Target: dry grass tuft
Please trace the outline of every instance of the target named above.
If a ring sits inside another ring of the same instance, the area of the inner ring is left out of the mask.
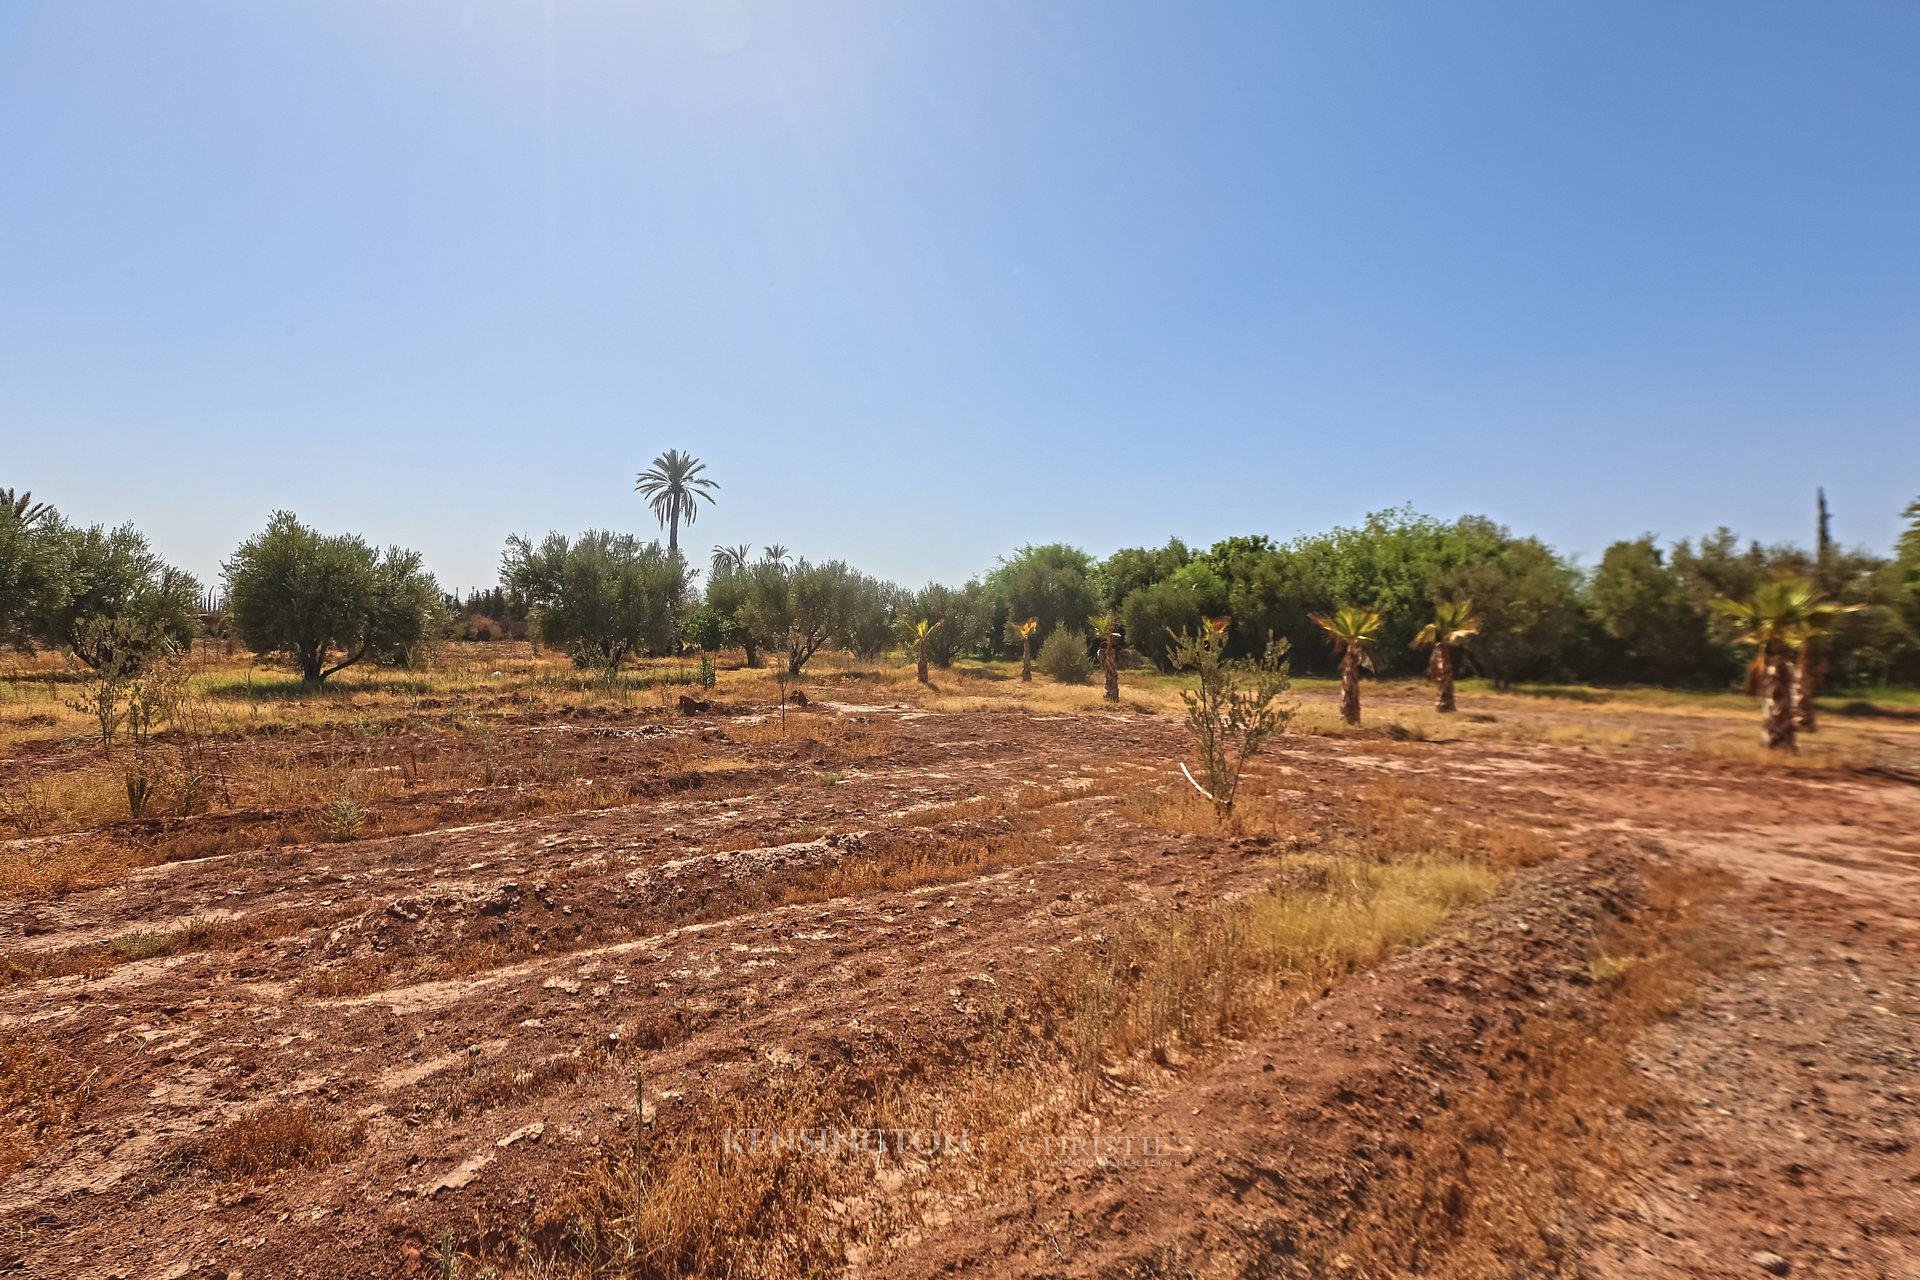
[[[92,835],[82,835],[53,839],[16,840],[0,844],[0,900],[39,895],[59,895],[119,881],[135,869],[155,861],[144,851],[107,837]]]
[[[307,910],[269,912],[218,920],[193,917],[177,928],[131,931],[92,945],[0,954],[0,986],[67,976],[101,974],[120,964],[197,951],[235,949],[255,942],[286,936],[312,926],[319,917]]]
[[[272,1104],[233,1121],[204,1142],[198,1152],[199,1162],[221,1177],[249,1180],[290,1168],[325,1165],[360,1142],[364,1135],[362,1127],[338,1123],[319,1108],[306,1104]]]
[[[1692,747],[1698,754],[1719,760],[1749,765],[1781,772],[1816,773],[1855,770],[1875,764],[1888,753],[1872,743],[1851,738],[1837,739],[1831,736],[1803,735],[1799,740],[1799,750],[1791,752],[1770,749],[1757,739],[1760,733],[1756,730],[1750,734],[1713,736],[1699,741]]]
[[[1224,823],[1217,819],[1211,803],[1183,781],[1132,790],[1125,795],[1120,808],[1123,815],[1140,824],[1168,832],[1207,836],[1230,835],[1263,835],[1288,848],[1301,848],[1315,843],[1319,839],[1310,821],[1288,800],[1288,793],[1275,789],[1269,781],[1248,775],[1232,813]]]
[[[1481,862],[1418,857],[1388,864],[1339,858],[1302,858],[1289,865],[1288,881],[1238,902],[1150,925],[1089,962],[1042,1001],[1043,1008],[1070,1010],[1061,1035],[1086,1093],[1091,1094],[1101,1069],[1142,1052],[1162,1062],[1175,1047],[1188,1051],[1272,1025],[1333,978],[1372,966],[1396,951],[1424,940],[1453,911],[1488,897],[1498,885],[1500,874]]]
[[[1361,787],[1350,810],[1350,826],[1341,840],[1356,856],[1385,860],[1423,856],[1476,862],[1505,870],[1536,864],[1554,856],[1557,849],[1550,839],[1524,827],[1470,818],[1461,812],[1461,799],[1442,782],[1390,776]]]
[[[45,1033],[29,1028],[13,1028],[0,1038],[0,1180],[6,1179],[28,1162],[41,1147],[57,1138],[79,1114],[91,1095],[94,1073],[83,1072],[79,1062],[55,1044]]]

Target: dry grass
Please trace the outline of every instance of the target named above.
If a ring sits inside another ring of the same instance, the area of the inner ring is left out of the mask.
[[[1392,863],[1339,858],[1304,858],[1289,864],[1285,882],[1244,900],[1149,925],[1086,963],[1040,1001],[1042,1009],[1069,1010],[1062,1034],[1085,1095],[1091,1098],[1103,1070],[1140,1053],[1163,1063],[1174,1049],[1193,1052],[1223,1037],[1244,1035],[1273,1025],[1334,978],[1374,965],[1396,951],[1425,939],[1452,912],[1492,894],[1500,874],[1482,862],[1420,856]]]
[[[40,1030],[15,1026],[0,1037],[0,1182],[26,1164],[41,1147],[58,1138],[81,1112],[90,1096],[99,1067],[90,1072]]]
[[[901,1186],[940,1187],[945,1198],[1016,1184],[1033,1173],[1040,1138],[1061,1132],[1099,1098],[1104,1081],[1134,1064],[1200,1053],[1219,1039],[1271,1028],[1336,975],[1361,968],[1425,937],[1454,909],[1490,894],[1499,874],[1483,864],[1418,858],[1402,862],[1314,860],[1265,893],[1199,913],[1170,912],[1139,921],[1125,936],[1060,962],[995,1014],[953,1070],[877,1084],[828,1072],[781,1079],[760,1088],[691,1100],[633,1150],[610,1159],[538,1226],[565,1242],[559,1250],[526,1255],[508,1274],[620,1274],[638,1277],[750,1275],[774,1278],[817,1274],[843,1261],[849,1248],[894,1234],[910,1224],[915,1198]],[[911,1131],[964,1137],[965,1149],[853,1158],[785,1147],[746,1154],[728,1146],[727,1133],[742,1130]]]
[[[1183,781],[1133,787],[1124,794],[1119,811],[1129,819],[1163,831],[1200,835],[1257,835],[1269,837],[1283,848],[1299,849],[1317,842],[1318,836],[1304,815],[1290,803],[1290,793],[1269,779],[1250,774],[1244,779],[1234,810],[1224,823],[1216,817],[1211,803]]]
[[[44,701],[19,692],[57,686],[58,672],[35,667],[0,684],[0,740],[9,726],[44,743],[49,729],[68,731],[73,740],[0,784],[0,835],[31,842],[0,844],[0,896],[66,892],[114,882],[140,866],[285,844],[352,841],[496,819],[626,806],[694,786],[725,788],[729,778],[802,757],[826,770],[855,768],[893,755],[897,735],[867,717],[808,711],[701,732],[673,712],[681,664],[645,668],[616,686],[582,680],[551,658],[524,660],[496,681],[474,675],[474,664],[498,659],[480,652],[463,666],[405,676],[381,671],[319,694],[301,693],[289,677],[237,679],[234,664],[211,663],[193,678],[198,700],[193,733],[168,732],[139,750],[123,744],[107,754],[78,735],[85,726],[38,709]],[[150,774],[155,784],[138,821],[128,813],[128,771]],[[731,682],[755,698],[774,693],[763,673],[733,673]],[[44,837],[81,834],[86,838],[53,844]]]
[[[1888,754],[1884,748],[1855,737],[1837,738],[1831,734],[1800,735],[1797,752],[1769,749],[1762,740],[1759,728],[1746,735],[1720,734],[1693,744],[1694,752],[1709,758],[1787,772],[1814,773],[1857,770],[1880,762]]]
[[[645,937],[686,925],[724,919],[760,910],[953,883],[1051,855],[1053,848],[1040,837],[1039,823],[1017,816],[955,821],[940,829],[917,828],[864,833],[820,850],[819,862],[797,865],[786,860],[757,870],[750,866],[739,875],[639,912],[626,921],[618,937]],[[471,976],[526,960],[544,945],[536,934],[514,934],[509,937],[410,958],[381,952],[311,974],[300,983],[305,993],[322,998],[355,997],[393,985]],[[788,831],[796,842],[818,837]]]
[[[1500,1280],[1515,1275],[1580,1275],[1568,1206],[1606,1202],[1629,1182],[1635,1153],[1623,1112],[1654,1122],[1672,1104],[1648,1091],[1629,1053],[1637,1032],[1680,1007],[1702,974],[1735,961],[1738,947],[1703,918],[1703,905],[1719,893],[1723,882],[1710,873],[1669,869],[1651,875],[1649,911],[1608,937],[1592,959],[1605,997],[1583,1016],[1530,1020],[1518,1037],[1487,1055],[1492,1077],[1477,1092],[1429,1115],[1342,1229],[1300,1244],[1304,1270],[1382,1280],[1415,1273],[1453,1280]]]
[[[325,1165],[359,1143],[364,1136],[362,1127],[336,1121],[319,1108],[305,1103],[272,1104],[236,1119],[204,1141],[194,1153],[195,1162],[224,1178],[253,1179],[291,1168]]]
[[[1489,822],[1464,814],[1461,797],[1442,780],[1389,777],[1359,787],[1348,810],[1348,827],[1337,836],[1335,844],[1356,856],[1369,859],[1421,857],[1476,862],[1504,871],[1535,864],[1554,856],[1556,848],[1546,836],[1527,828],[1500,822]]]
[[[20,840],[0,844],[0,898],[18,898],[43,894],[56,895],[122,880],[134,870],[155,861],[137,848],[99,836],[85,835],[48,840]]]
[[[264,912],[227,919],[192,918],[175,928],[134,930],[95,944],[0,954],[0,985],[79,975],[97,976],[121,964],[198,951],[228,950],[302,931],[316,924],[321,917],[308,910]]]
[[[1541,834],[1513,824],[1480,820],[1465,814],[1460,796],[1444,780],[1394,776],[1368,781],[1342,797],[1316,793],[1312,798],[1339,814],[1337,821],[1311,815],[1301,792],[1287,788],[1279,778],[1250,776],[1231,817],[1224,825],[1215,819],[1211,804],[1183,784],[1157,784],[1126,790],[1119,811],[1129,819],[1169,832],[1200,835],[1249,835],[1266,837],[1281,851],[1321,850],[1357,860],[1383,862],[1425,858],[1480,863],[1502,871],[1535,864],[1555,855],[1554,843]]]

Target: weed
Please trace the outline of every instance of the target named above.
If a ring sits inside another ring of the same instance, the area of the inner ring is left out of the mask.
[[[365,813],[361,805],[351,799],[342,797],[329,802],[320,812],[318,822],[321,836],[328,842],[340,843],[352,841],[360,835],[365,819]]]

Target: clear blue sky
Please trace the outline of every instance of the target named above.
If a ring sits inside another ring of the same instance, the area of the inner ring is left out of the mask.
[[[491,583],[507,532],[650,525],[630,482],[652,454],[674,445],[704,456],[724,490],[688,542],[778,541],[906,581],[964,578],[1019,542],[1066,539],[1094,549],[1264,530],[1286,538],[1406,501],[1441,516],[1484,511],[1590,560],[1615,536],[1695,534],[1722,522],[1764,539],[1807,538],[1814,484],[1827,486],[1842,539],[1885,547],[1920,483],[1920,8],[1913,3],[986,3],[134,3],[0,2],[0,475],[87,521],[136,520],[168,556],[205,575],[273,509],[421,549],[449,587]]]

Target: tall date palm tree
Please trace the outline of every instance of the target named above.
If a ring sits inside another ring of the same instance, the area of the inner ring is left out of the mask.
[[[751,544],[742,543],[733,545],[715,545],[712,550],[711,571],[715,575],[727,572],[742,571],[747,567],[751,553]]]
[[[697,518],[698,500],[703,498],[710,504],[714,503],[713,491],[719,488],[718,483],[702,476],[706,465],[691,455],[675,449],[670,449],[654,459],[651,466],[636,477],[635,490],[645,497],[658,520],[669,532],[669,555],[678,555],[678,530],[682,521],[691,526]]]

